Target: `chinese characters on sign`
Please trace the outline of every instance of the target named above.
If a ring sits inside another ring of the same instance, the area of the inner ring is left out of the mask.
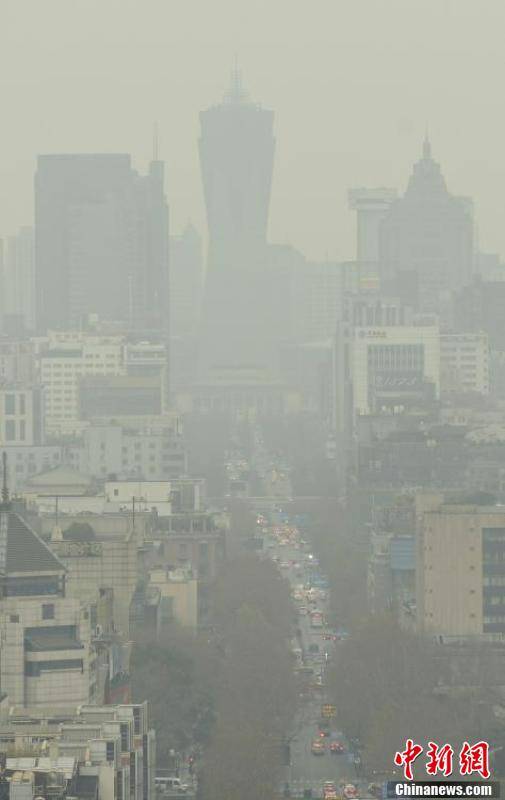
[[[490,775],[489,766],[489,746],[487,742],[481,741],[471,745],[465,741],[459,753],[459,771],[461,775],[471,775],[477,773],[484,779],[488,779]],[[429,742],[426,754],[426,774],[435,776],[440,773],[447,777],[451,775],[453,770],[454,751],[450,744],[445,744],[439,747],[435,742]],[[423,752],[423,747],[415,743],[412,739],[408,739],[405,744],[405,749],[395,753],[394,764],[403,768],[405,780],[413,780],[413,764]]]

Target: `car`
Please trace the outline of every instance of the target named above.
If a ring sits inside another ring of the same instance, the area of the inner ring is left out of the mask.
[[[324,743],[319,739],[317,739],[312,742],[311,749],[312,755],[324,755],[326,751],[326,747]]]
[[[155,789],[160,793],[164,794],[177,793],[186,793],[188,790],[188,785],[183,783],[177,776],[163,776],[161,777],[155,777]]]
[[[357,796],[357,787],[350,783],[345,785],[342,792],[342,796],[347,800],[354,800]]]
[[[324,800],[335,800],[337,797],[337,792],[336,787],[334,783],[327,780],[323,785],[323,796]]]
[[[299,615],[301,616],[305,616],[308,614],[308,610],[307,607],[304,606],[300,606],[298,610]]]
[[[331,753],[336,755],[345,753],[346,749],[344,744],[342,742],[338,741],[332,741],[329,748]]]

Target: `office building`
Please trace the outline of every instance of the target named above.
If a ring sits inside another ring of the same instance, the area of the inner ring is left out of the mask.
[[[48,430],[55,432],[63,430],[71,431],[77,427],[81,414],[80,384],[86,376],[121,376],[125,374],[124,349],[123,338],[118,336],[98,337],[79,332],[74,334],[55,336],[50,335],[41,347],[39,358],[40,379],[45,391],[46,422]]]
[[[391,205],[397,198],[396,190],[388,188],[355,188],[348,191],[349,208],[356,211],[356,263],[360,281],[378,278],[380,227]]]
[[[396,299],[390,299],[372,295],[344,296],[342,317],[337,326],[335,353],[335,382],[336,404],[335,431],[349,436],[354,429],[356,417],[374,414],[399,414],[416,407],[423,408],[440,395],[440,345],[438,320],[432,315],[415,315]]]
[[[204,283],[204,267],[201,236],[193,225],[189,223],[179,236],[171,236],[169,241],[170,263],[170,334],[172,338],[195,336],[198,332]]]
[[[239,72],[233,71],[230,91],[221,104],[212,107],[201,113],[200,159],[207,216],[209,246],[200,335],[199,370],[206,381],[213,368],[252,366],[262,369],[269,366],[272,357],[271,328],[274,321],[271,308],[272,288],[267,262],[267,229],[275,142],[273,134],[273,113],[248,100],[243,90]]]
[[[134,329],[165,330],[168,323],[168,211],[163,188],[163,163],[152,161],[147,176],[141,176],[132,168],[129,155],[124,154],[39,155],[35,184],[35,251],[37,290],[37,329],[78,327],[87,315],[93,312],[105,320],[119,320]]]
[[[418,626],[421,631],[447,636],[472,636],[488,634],[501,639],[505,632],[505,514],[501,506],[450,505],[435,497],[424,501],[419,510],[421,515],[417,537],[417,612]]]
[[[5,238],[3,264],[0,259],[0,330],[13,335],[35,330],[35,282],[34,259],[34,233],[31,227],[23,227],[16,236]]]
[[[440,335],[441,385],[441,394],[462,393],[470,392],[484,395],[489,395],[489,343],[487,334],[483,332],[475,333],[444,333]]]
[[[0,337],[0,381],[9,383],[18,382],[31,385],[35,382],[36,372],[35,349],[32,341],[8,337],[5,335]]]
[[[404,196],[392,203],[380,225],[379,250],[379,273],[383,290],[401,295],[404,301],[423,310],[440,311],[446,294],[458,290],[472,281],[474,268],[474,246],[473,213],[469,199],[452,196],[449,192],[439,166],[432,157],[430,142],[425,140],[421,159],[416,163]]]

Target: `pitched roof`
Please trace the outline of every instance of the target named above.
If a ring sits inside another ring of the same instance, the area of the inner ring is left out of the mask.
[[[33,476],[29,479],[28,483],[30,487],[45,486],[79,485],[87,487],[92,482],[90,477],[64,465],[58,465],[58,466]]]
[[[27,573],[66,572],[65,565],[54,555],[50,549],[30,527],[19,514],[11,510],[0,510],[0,538],[4,541],[0,541],[0,554],[4,563],[0,563],[0,571],[5,574],[14,573]]]

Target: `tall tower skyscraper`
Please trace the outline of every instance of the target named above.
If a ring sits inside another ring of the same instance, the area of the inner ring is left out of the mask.
[[[265,367],[272,352],[268,340],[271,315],[269,304],[269,285],[267,231],[275,142],[273,134],[273,113],[250,101],[243,89],[240,74],[236,68],[232,73],[230,90],[221,104],[209,108],[200,114],[201,130],[199,146],[202,177],[207,215],[209,246],[200,338],[200,370],[206,372],[212,368]]]
[[[273,113],[250,101],[243,89],[240,72],[236,68],[232,72],[230,90],[221,104],[209,108],[200,114],[201,130],[199,148],[209,235],[209,265],[228,266],[232,264],[236,270],[245,267],[249,263],[263,257],[266,242],[275,142],[273,134]]]
[[[78,326],[86,315],[96,312],[101,319],[122,321],[134,329],[165,329],[168,317],[168,210],[163,187],[163,164],[156,160],[151,163],[148,175],[142,176],[132,169],[130,157],[125,154],[40,155],[35,182],[35,246],[37,309],[37,323],[40,330]]]
[[[470,199],[453,196],[449,193],[438,163],[432,158],[430,141],[426,138],[423,145],[422,157],[415,165],[404,196],[392,204],[380,224],[379,249],[379,268],[381,281],[395,291],[399,289],[409,303],[417,303],[423,309],[438,311],[444,294],[458,289],[471,282],[473,269],[473,212]]]

